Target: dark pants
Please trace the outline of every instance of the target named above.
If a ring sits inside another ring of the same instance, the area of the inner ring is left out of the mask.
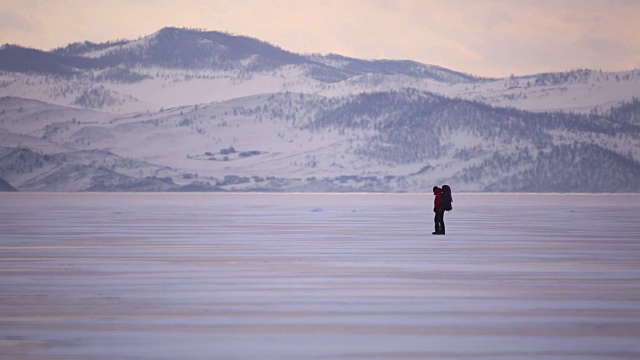
[[[435,224],[435,233],[441,234],[445,234],[444,213],[444,211],[436,211],[435,214],[434,220]]]

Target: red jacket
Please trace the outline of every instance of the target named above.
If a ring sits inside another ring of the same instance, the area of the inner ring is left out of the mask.
[[[434,212],[437,211],[442,211],[441,207],[443,202],[443,198],[442,191],[440,188],[436,188],[434,192],[435,197],[434,200]]]

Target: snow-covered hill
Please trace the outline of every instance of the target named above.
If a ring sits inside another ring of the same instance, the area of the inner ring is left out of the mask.
[[[640,70],[609,72],[582,70],[494,79],[481,78],[439,67],[410,61],[353,59],[337,55],[298,55],[252,38],[208,31],[166,28],[141,39],[95,44],[87,42],[74,44],[48,52],[8,45],[0,49],[0,96],[24,97],[66,106],[95,109],[115,113],[125,113],[228,100],[235,98],[286,91],[327,96],[341,96],[365,92],[397,90],[411,88],[443,95],[533,111],[564,111],[588,113],[594,109],[601,111],[640,96]]]
[[[494,79],[480,78],[436,66],[407,61],[353,59],[337,55],[297,55],[255,39],[215,32],[168,28],[141,39],[98,44],[79,43],[49,52],[10,46],[0,48],[0,176],[18,190],[91,191],[428,191],[434,184],[453,183],[458,191],[640,191],[640,78],[640,70],[615,73],[585,70]]]

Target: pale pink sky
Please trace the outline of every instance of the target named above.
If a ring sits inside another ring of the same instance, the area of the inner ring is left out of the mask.
[[[224,31],[254,37],[297,53],[335,53],[364,59],[409,59],[483,76],[523,75],[549,71],[561,71],[583,68],[607,70],[631,70],[640,66],[640,0],[178,0],[0,0],[0,44],[9,43],[46,50],[85,40],[96,42],[120,39],[134,39],[151,34],[163,27],[172,26]]]

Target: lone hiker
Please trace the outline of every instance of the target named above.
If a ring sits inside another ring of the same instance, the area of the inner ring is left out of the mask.
[[[435,196],[434,201],[434,209],[435,215],[434,219],[435,227],[435,231],[431,234],[436,235],[444,235],[445,233],[444,215],[443,200],[442,189],[434,185],[433,190]]]
[[[451,189],[449,185],[443,185],[441,189],[436,186],[435,185],[433,189],[435,197],[434,202],[434,208],[435,216],[434,220],[435,224],[435,231],[431,234],[438,235],[445,235],[444,212],[447,211],[451,211],[453,208],[452,204],[453,200],[452,198]]]

